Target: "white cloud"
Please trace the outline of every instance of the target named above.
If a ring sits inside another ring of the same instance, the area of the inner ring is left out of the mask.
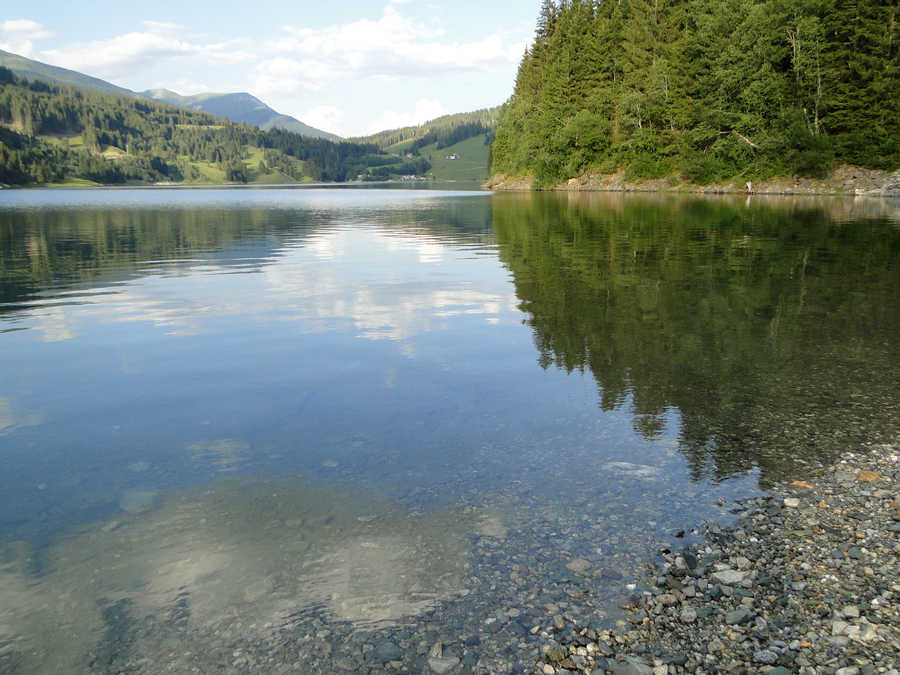
[[[156,32],[180,32],[184,30],[184,26],[183,25],[170,22],[161,22],[149,20],[146,20],[142,22],[147,28]]]
[[[305,123],[319,129],[336,133],[337,130],[341,128],[345,117],[344,112],[338,108],[333,106],[317,106],[303,113],[300,117]]]
[[[158,66],[161,61],[183,59],[187,71],[196,69],[198,65],[244,65],[255,75],[255,86],[250,88],[259,95],[286,94],[321,90],[332,83],[345,84],[347,80],[366,78],[389,80],[418,79],[471,71],[483,71],[496,66],[518,63],[522,49],[498,32],[470,41],[451,40],[440,25],[431,25],[412,19],[403,13],[405,1],[389,0],[378,19],[363,19],[317,29],[285,27],[281,36],[261,43],[245,39],[212,40],[208,35],[190,33],[184,26],[170,22],[144,21],[140,29],[106,39],[70,44],[41,51],[41,57],[57,65],[106,77],[133,76],[142,70]],[[51,37],[52,33],[34,21],[21,19],[0,24],[0,39],[4,44],[17,46],[19,53],[33,50],[32,41]]]
[[[55,34],[39,23],[28,19],[16,19],[14,20],[6,20],[0,23],[0,49],[28,57],[33,53],[33,41],[52,38]]]
[[[391,80],[407,78],[425,78],[454,73],[485,70],[501,64],[516,64],[521,56],[522,44],[508,44],[499,32],[470,42],[447,40],[441,27],[430,27],[405,17],[395,5],[402,4],[392,0],[384,9],[379,20],[364,19],[317,30],[305,28],[284,27],[284,37],[269,41],[264,47],[271,57],[262,61],[257,68],[257,89],[263,93],[316,91],[337,80],[355,78],[377,78]]]
[[[177,77],[173,80],[171,79],[157,80],[149,89],[167,89],[182,95],[191,95],[199,93],[203,93],[211,91],[212,87],[204,82],[185,77]]]
[[[295,94],[303,90],[318,91],[330,82],[338,78],[340,74],[336,69],[324,62],[313,59],[296,59],[284,57],[278,57],[263,61],[256,66],[257,76],[255,89],[260,95],[277,94]]]
[[[148,62],[178,55],[195,53],[199,50],[189,43],[171,35],[167,31],[157,32],[151,26],[148,31],[128,33],[106,40],[74,44],[58,49],[44,51],[42,56],[55,64],[76,70],[109,76],[119,74]]]
[[[473,104],[471,94],[501,73],[511,81],[524,47],[520,34],[488,27],[489,34],[475,26],[461,33],[448,31],[439,11],[425,19],[415,18],[422,8],[411,0],[382,0],[380,13],[362,19],[316,27],[289,26],[261,40],[196,32],[197,27],[158,21],[144,21],[129,32],[98,40],[40,46],[33,42],[53,35],[43,26],[26,18],[0,23],[0,47],[109,80],[137,90],[164,86],[185,95],[205,91],[249,91],[284,113],[343,136],[364,134],[390,127],[419,123],[448,112],[435,97],[463,107],[497,104],[493,91],[485,93],[491,98]],[[441,81],[451,82],[452,91],[434,86]],[[420,98],[415,111],[409,111],[416,96]],[[403,112],[382,109],[394,106]]]
[[[416,103],[413,111],[406,111],[400,112],[389,110],[382,111],[380,116],[371,120],[362,135],[365,135],[388,129],[393,129],[420,124],[449,113],[438,99],[420,99]]]
[[[0,29],[5,34],[18,34],[36,39],[53,37],[54,33],[35,21],[24,19],[6,20],[0,24]]]
[[[62,48],[42,51],[42,56],[52,63],[72,69],[106,77],[123,76],[141,68],[154,66],[162,60],[184,57],[209,64],[224,65],[239,63],[253,55],[244,49],[247,41],[239,40],[205,43],[203,36],[186,35],[183,27],[174,23],[143,21],[143,31],[134,31],[105,40],[69,44]]]

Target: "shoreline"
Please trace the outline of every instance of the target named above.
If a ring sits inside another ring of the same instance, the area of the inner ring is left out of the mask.
[[[624,607],[629,616],[613,630],[600,630],[563,619],[553,622],[560,630],[544,632],[545,642],[534,672],[553,675],[575,672],[622,675],[672,675],[707,672],[860,675],[879,673],[897,674],[900,661],[900,449],[896,442],[848,454],[831,466],[813,472],[808,479],[780,485],[761,496],[735,504],[738,519],[731,526],[705,523],[699,544],[678,550],[664,549],[643,575],[645,586],[636,590]]]
[[[827,177],[822,179],[785,177],[752,183],[749,190],[747,184],[736,180],[708,185],[698,185],[672,177],[649,180],[626,181],[624,170],[613,174],[601,174],[597,172],[589,172],[545,188],[535,188],[533,176],[510,177],[503,174],[496,174],[483,184],[484,188],[499,191],[617,192],[653,192],[701,194],[816,195],[853,196],[900,198],[900,169],[892,172],[845,165],[831,172]]]

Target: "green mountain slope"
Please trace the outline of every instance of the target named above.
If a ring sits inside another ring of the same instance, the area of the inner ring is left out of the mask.
[[[407,149],[408,146],[400,146],[404,143],[425,140],[428,135],[434,136],[434,140],[429,140],[426,144],[440,140],[452,134],[457,130],[466,126],[473,128],[473,133],[466,134],[452,141],[456,142],[477,133],[482,134],[491,130],[495,127],[499,116],[500,106],[466,113],[459,113],[443,116],[418,125],[382,131],[368,136],[351,138],[353,142],[369,143],[377,145],[383,149]],[[476,131],[474,127],[485,127]]]
[[[488,167],[490,150],[489,136],[477,135],[468,138],[458,143],[439,149],[436,143],[425,146],[419,149],[420,156],[426,159],[432,166],[430,173],[436,180],[443,181],[475,182],[481,183],[488,179]]]
[[[896,3],[873,0],[839,3],[822,0],[696,0],[595,2],[591,0],[543,1],[534,42],[521,62],[513,95],[500,118],[492,154],[492,173],[534,177],[538,185],[551,185],[586,172],[613,173],[624,170],[626,179],[674,178],[702,184],[734,179],[755,180],[782,175],[823,176],[841,162],[881,169],[900,167],[900,45]]]
[[[234,122],[242,122],[266,129],[278,128],[314,138],[323,138],[331,140],[340,140],[339,136],[312,127],[290,116],[279,113],[257,98],[246,92],[221,94],[215,93],[205,93],[189,96],[183,96],[166,89],[154,89],[140,93],[145,97],[195,110],[207,112],[217,117],[223,117]]]
[[[103,93],[24,79],[0,66],[0,183],[13,184],[84,183],[114,184],[167,182],[182,183],[347,181],[359,177],[388,179],[399,175],[424,174],[430,167],[422,157],[409,163],[374,146],[307,137],[280,129],[261,130],[257,127],[216,118],[209,114],[138,97]]]
[[[497,107],[470,112],[446,115],[423,124],[384,131],[354,140],[360,142],[373,144],[386,151],[415,163],[426,162],[431,168],[429,174],[437,180],[453,181],[484,182],[489,176],[490,145],[501,108]]]
[[[38,79],[51,83],[71,86],[93,91],[131,96],[136,95],[132,91],[112,84],[101,79],[89,76],[81,73],[32,60],[15,54],[0,50],[0,66],[7,68],[17,75],[32,80]]]

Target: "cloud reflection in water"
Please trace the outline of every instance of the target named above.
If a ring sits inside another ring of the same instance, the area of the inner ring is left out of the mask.
[[[232,480],[183,494],[161,497],[158,508],[138,513],[122,512],[118,518],[69,535],[46,552],[48,573],[36,578],[25,573],[29,553],[22,544],[2,546],[0,573],[0,666],[4,651],[25,655],[27,672],[77,672],[85,667],[88,654],[113,630],[128,632],[141,657],[156,659],[154,631],[162,631],[174,615],[187,616],[186,634],[178,635],[184,649],[223,633],[238,632],[244,638],[273,633],[289,623],[292,615],[311,607],[322,607],[334,619],[365,627],[398,623],[462,592],[470,535],[501,536],[503,529],[497,513],[441,511],[427,514],[408,513],[375,495],[312,487],[294,481]],[[110,613],[102,610],[116,603],[126,608],[125,626],[110,626]]]

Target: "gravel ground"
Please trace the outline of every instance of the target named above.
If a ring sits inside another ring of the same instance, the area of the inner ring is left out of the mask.
[[[736,504],[737,521],[728,527],[708,523],[703,529],[701,543],[678,550],[664,549],[648,570],[643,588],[637,588],[628,603],[629,617],[612,630],[598,630],[590,625],[568,623],[564,615],[541,633],[546,640],[534,672],[556,675],[572,672],[629,674],[704,673],[824,673],[842,675],[897,672],[900,661],[900,456],[896,445],[876,447],[861,455],[846,454],[839,463],[759,497]]]

